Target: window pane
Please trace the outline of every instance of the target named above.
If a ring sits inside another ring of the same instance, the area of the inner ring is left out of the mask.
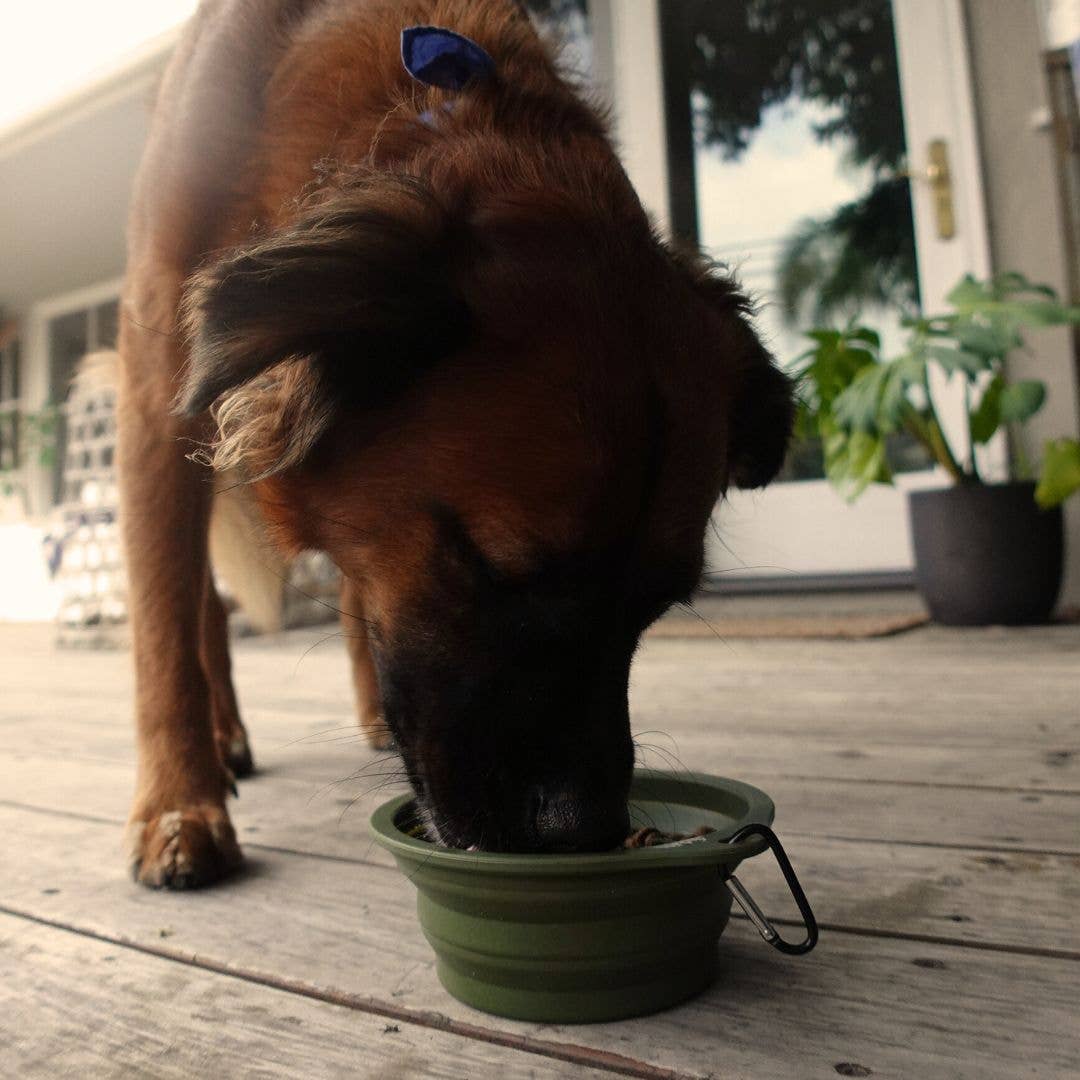
[[[17,412],[13,411],[0,414],[0,470],[16,469],[19,465],[19,417]]]
[[[562,58],[566,66],[573,72],[588,76],[593,72],[593,47],[586,0],[526,0],[525,6],[541,31],[552,33],[564,46]]]
[[[52,319],[49,324],[49,352],[50,398],[53,402],[62,403],[66,398],[79,360],[88,350],[88,315],[84,309]]]
[[[20,359],[19,342],[18,338],[11,338],[6,346],[0,348],[0,403],[18,398],[20,391],[20,376],[19,367]]]
[[[854,320],[880,331],[885,357],[897,356],[902,344],[901,320],[918,309],[918,286],[899,79],[890,0],[724,0],[665,0],[661,3],[674,221],[677,229],[697,240],[710,255],[731,267],[758,305],[758,331],[781,363],[788,364],[807,349],[806,331],[821,326],[841,327]],[[795,447],[784,479],[823,476],[820,446]],[[902,470],[927,467],[926,458],[898,445],[895,464]]]
[[[114,299],[98,306],[96,310],[96,340],[93,344],[94,349],[112,349],[116,347],[118,333],[118,301]]]
[[[88,350],[88,313],[84,309],[54,318],[49,324],[49,358],[50,402],[61,405],[66,401],[78,363]],[[67,435],[64,417],[59,416],[55,428],[55,444],[51,455],[53,459],[53,503],[61,503],[63,496],[63,463],[66,455]]]

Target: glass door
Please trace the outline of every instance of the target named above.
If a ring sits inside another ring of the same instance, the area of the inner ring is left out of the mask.
[[[671,0],[658,1],[672,231],[696,239],[710,255],[732,267],[759,304],[758,329],[780,362],[788,365],[808,346],[807,330],[859,321],[880,331],[886,353],[898,351],[903,316],[940,306],[950,287],[964,272],[985,273],[988,262],[962,15],[958,0]],[[735,493],[719,508],[710,566],[736,576],[783,576],[798,580],[859,574],[904,575],[912,566],[905,491],[942,482],[917,446],[897,445],[900,472],[896,488],[876,486],[848,506],[824,481],[820,447],[805,441],[795,446],[781,480],[763,493]],[[944,143],[952,183],[953,223],[943,221],[926,177],[931,143]]]

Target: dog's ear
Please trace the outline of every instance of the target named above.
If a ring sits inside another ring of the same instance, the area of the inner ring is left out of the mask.
[[[752,305],[731,278],[717,273],[710,266],[698,264],[695,273],[697,291],[723,320],[734,354],[732,386],[733,396],[729,416],[728,457],[729,482],[740,489],[762,488],[776,477],[784,463],[795,417],[794,388],[792,380],[780,370],[751,325]]]
[[[317,365],[317,381],[331,394],[350,393],[360,401],[385,395],[465,342],[469,327],[468,309],[452,287],[457,236],[452,216],[420,180],[385,177],[350,183],[285,228],[221,258],[195,274],[186,288],[182,319],[189,347],[189,363],[176,403],[176,412],[194,417],[223,395],[283,361],[297,359]]]
[[[752,342],[749,346],[748,363],[744,369],[732,410],[729,449],[730,480],[736,487],[747,489],[764,487],[775,478],[783,466],[792,430],[795,412],[792,380],[777,367],[752,330],[746,327]]]

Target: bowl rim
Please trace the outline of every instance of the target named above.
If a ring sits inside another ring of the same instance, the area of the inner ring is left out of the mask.
[[[639,768],[634,770],[634,783],[656,779],[688,787],[701,786],[733,794],[745,800],[746,810],[726,837],[715,833],[654,847],[576,854],[522,854],[498,852],[481,852],[441,847],[429,841],[409,836],[398,828],[396,820],[401,811],[416,800],[412,792],[398,796],[380,805],[371,815],[370,824],[375,840],[395,856],[428,867],[490,874],[537,875],[601,873],[670,868],[736,864],[765,850],[768,844],[760,837],[751,837],[737,844],[730,844],[727,838],[750,823],[773,824],[775,804],[765,792],[747,783],[730,778],[701,773],[685,772],[675,773]]]

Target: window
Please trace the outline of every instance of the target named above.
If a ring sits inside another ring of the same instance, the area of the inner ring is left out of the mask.
[[[50,319],[47,325],[50,406],[61,407],[55,429],[55,447],[52,455],[53,465],[52,499],[55,504],[64,501],[68,494],[65,490],[64,469],[68,446],[68,430],[62,407],[66,402],[81,359],[88,353],[116,347],[118,324],[118,299],[111,298],[103,302],[65,312]]]
[[[560,43],[562,49],[561,56],[563,63],[571,72],[588,77],[593,69],[593,46],[587,0],[526,0],[525,6],[539,30]]]
[[[893,356],[902,345],[901,318],[917,312],[919,299],[911,206],[905,169],[906,147],[890,0],[812,0],[799,4],[734,0],[709,5],[690,0],[665,0],[660,9],[673,226],[677,233],[699,243],[715,259],[730,266],[758,304],[757,328],[781,364],[790,363],[809,347],[805,332],[820,325],[843,326],[854,319],[881,331],[885,353]],[[794,444],[781,480],[817,479],[824,475],[822,448],[816,439]],[[895,437],[900,472],[928,468],[929,457],[907,436]]]
[[[0,328],[0,473],[16,469],[20,466],[20,424],[19,407],[21,372],[20,344],[13,325]]]

